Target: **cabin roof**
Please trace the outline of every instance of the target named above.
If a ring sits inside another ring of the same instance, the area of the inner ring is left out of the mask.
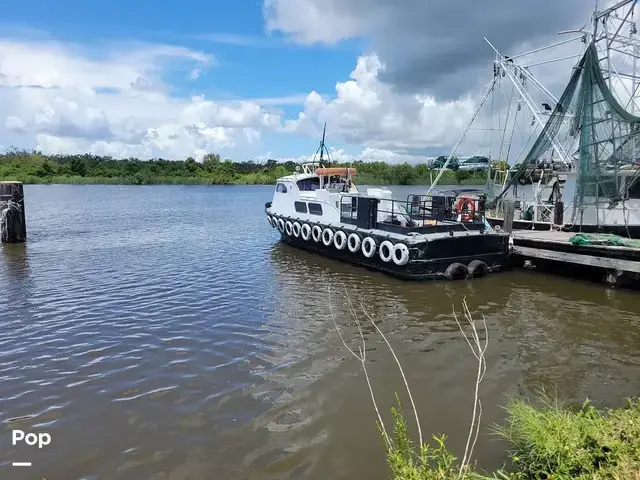
[[[313,178],[318,178],[318,176],[314,174],[299,173],[295,173],[295,174],[284,176],[277,179],[278,182],[283,181],[287,181],[296,182],[300,180],[308,179]]]

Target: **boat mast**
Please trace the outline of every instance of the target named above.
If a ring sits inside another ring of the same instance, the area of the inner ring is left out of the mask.
[[[322,167],[323,165],[323,154],[325,149],[326,149],[325,145],[326,125],[326,121],[324,124],[322,137],[320,145],[320,158],[319,162]],[[329,161],[326,166],[328,167],[330,166]],[[328,156],[328,150],[327,152],[327,158]]]

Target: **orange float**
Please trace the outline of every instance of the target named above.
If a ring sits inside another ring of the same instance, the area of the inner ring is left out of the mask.
[[[314,173],[319,176],[328,176],[337,175],[344,176],[355,175],[357,172],[355,168],[331,167],[326,168],[317,168]]]

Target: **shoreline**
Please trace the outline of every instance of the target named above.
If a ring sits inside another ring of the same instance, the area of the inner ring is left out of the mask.
[[[150,182],[141,182],[134,178],[127,179],[120,177],[113,178],[105,177],[76,177],[56,178],[49,180],[44,179],[22,178],[7,177],[0,179],[0,181],[19,181],[26,185],[122,185],[132,186],[173,185],[178,185],[185,186],[190,185],[213,186],[275,186],[275,182],[271,183],[254,183],[238,181],[221,183],[205,178],[196,177],[168,178]],[[460,183],[439,183],[438,185],[444,187],[462,187],[466,186],[473,187],[480,187],[485,185],[485,182],[480,180],[474,181],[466,180]],[[377,186],[429,186],[429,184],[421,183],[404,184],[381,182],[365,182],[358,185]]]

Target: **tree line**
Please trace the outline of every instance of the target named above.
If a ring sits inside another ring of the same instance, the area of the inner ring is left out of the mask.
[[[20,180],[25,183],[102,183],[146,185],[155,184],[274,184],[279,177],[292,173],[298,165],[293,160],[281,163],[272,159],[262,162],[245,161],[239,162],[221,158],[219,154],[206,154],[201,162],[190,157],[183,161],[162,159],[141,160],[137,158],[115,159],[111,157],[88,154],[72,155],[59,154],[47,155],[37,151],[12,149],[0,155],[0,180]],[[386,184],[393,185],[430,184],[437,171],[424,164],[390,164],[383,162],[358,162],[348,164],[358,170],[357,184]],[[476,173],[447,171],[441,180],[441,184],[474,183],[483,183],[487,173]],[[340,165],[334,162],[332,166]]]

